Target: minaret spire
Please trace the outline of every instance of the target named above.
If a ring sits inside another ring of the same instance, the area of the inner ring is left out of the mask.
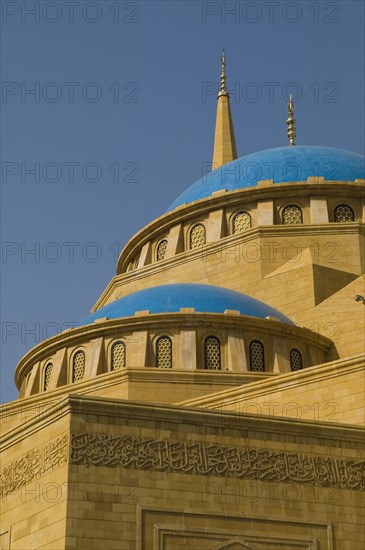
[[[289,139],[290,145],[295,146],[296,130],[296,129],[295,125],[296,121],[294,117],[294,104],[292,98],[292,94],[290,94],[290,96],[288,104],[288,116],[287,121],[288,129],[287,134]]]
[[[235,139],[230,106],[230,100],[226,85],[226,65],[225,52],[223,48],[221,56],[221,83],[218,98],[215,133],[213,159],[212,163],[213,163],[212,169],[214,170],[227,163],[236,159],[237,155]]]

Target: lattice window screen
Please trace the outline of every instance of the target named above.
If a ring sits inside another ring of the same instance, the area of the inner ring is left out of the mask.
[[[239,233],[246,231],[251,228],[251,219],[250,215],[246,212],[241,212],[237,214],[236,215],[233,220],[233,232],[234,234]]]
[[[204,225],[200,224],[196,224],[192,229],[190,233],[190,248],[193,249],[201,247],[205,244],[206,240],[206,233]]]
[[[213,370],[221,370],[221,361],[220,342],[218,338],[214,336],[210,336],[205,339],[205,368]]]
[[[156,256],[157,261],[160,261],[164,259],[165,258],[168,242],[168,241],[164,239],[158,244]]]
[[[342,223],[347,222],[351,222],[355,221],[354,210],[353,212],[352,208],[347,205],[342,204],[344,205],[338,205],[335,209],[335,221],[338,222]]]
[[[302,224],[303,222],[301,209],[297,206],[295,205],[291,205],[284,208],[282,216],[282,223],[285,224]]]
[[[114,343],[112,347],[111,368],[112,371],[119,370],[125,367],[126,357],[126,347],[124,342],[120,341]]]
[[[255,340],[250,343],[250,370],[256,372],[262,372],[265,370],[264,355],[264,347],[262,343],[256,340]]]
[[[292,371],[295,371],[300,370],[303,368],[302,357],[301,353],[296,349],[292,349],[290,352],[290,366]]]
[[[53,364],[52,363],[48,363],[45,368],[44,373],[44,378],[43,389],[45,392],[48,388],[50,382],[53,366]]]
[[[82,351],[78,351],[74,356],[73,361],[72,378],[72,382],[76,382],[80,380],[84,377],[85,367],[85,353]]]
[[[170,338],[166,336],[162,336],[157,339],[156,345],[156,368],[172,368],[172,343]]]

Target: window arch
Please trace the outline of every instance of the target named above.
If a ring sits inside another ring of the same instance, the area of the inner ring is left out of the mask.
[[[112,345],[111,352],[111,371],[120,370],[126,366],[126,347],[124,341],[117,341]]]
[[[159,337],[156,342],[156,368],[172,368],[172,342],[169,337],[164,335]]]
[[[159,243],[156,250],[156,260],[159,261],[163,260],[165,258],[168,242],[166,239],[164,239],[159,242]]]
[[[76,352],[73,358],[72,369],[72,383],[76,382],[80,380],[84,377],[85,367],[85,354],[83,351],[79,351],[77,352]]]
[[[205,244],[206,240],[206,233],[205,226],[202,224],[197,224],[191,229],[190,234],[190,249],[195,249],[201,247]]]
[[[221,351],[220,340],[214,336],[210,336],[205,339],[204,344],[205,369],[214,370],[221,370]]]
[[[250,367],[250,371],[257,372],[261,372],[265,371],[265,366],[264,347],[261,342],[257,340],[250,341],[249,351]]]
[[[282,216],[282,223],[285,224],[301,224],[303,223],[303,219],[302,212],[301,208],[296,205],[288,205],[283,209]]]
[[[50,361],[46,366],[44,370],[43,379],[43,391],[47,391],[50,382],[53,366],[53,365]]]
[[[292,371],[302,370],[303,366],[302,356],[300,352],[300,351],[296,349],[292,349],[290,352],[290,366]]]
[[[234,216],[233,221],[233,233],[235,234],[244,232],[251,228],[251,216],[247,212],[241,211],[243,212],[239,212]]]
[[[355,217],[353,209],[349,206],[345,204],[337,205],[334,211],[335,222],[341,222],[339,223],[349,222],[353,222],[355,221]]]

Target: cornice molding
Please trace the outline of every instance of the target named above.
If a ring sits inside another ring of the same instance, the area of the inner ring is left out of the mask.
[[[0,420],[2,424],[2,433],[5,434],[6,422],[6,417],[18,414],[27,415],[27,411],[38,409],[37,417],[41,417],[43,413],[48,414],[50,409],[68,396],[76,391],[79,396],[132,382],[167,384],[171,383],[208,385],[215,384],[231,386],[245,384],[275,376],[278,373],[268,372],[248,372],[241,373],[229,371],[216,372],[201,369],[193,371],[182,369],[165,370],[150,368],[132,368],[128,367],[124,370],[107,372],[99,375],[97,377],[78,382],[77,385],[71,383],[58,387],[51,391],[43,392],[24,397],[5,404],[0,405]]]
[[[249,432],[257,434],[266,434],[264,441],[268,433],[275,439],[299,436],[314,440],[317,445],[319,440],[335,440],[346,448],[352,443],[363,448],[365,428],[359,426],[321,421],[286,418],[267,415],[260,415],[210,409],[201,409],[196,407],[159,403],[148,403],[141,401],[122,400],[113,398],[68,394],[63,400],[56,403],[41,415],[26,422],[17,428],[5,434],[1,439],[1,447],[2,451],[26,439],[60,419],[70,415],[68,426],[72,426],[72,415],[85,422],[85,427],[92,421],[120,426],[124,423],[139,426],[138,422],[149,423],[162,422],[164,426],[170,425],[179,430],[182,424],[190,424],[195,427],[216,429],[220,433],[225,429],[230,429],[236,432],[238,437],[249,437]]]
[[[365,368],[365,354],[359,354],[354,356],[324,364],[307,368],[299,371],[281,374],[273,378],[260,381],[260,383],[253,382],[248,386],[218,391],[211,394],[193,399],[185,400],[177,404],[190,407],[209,407],[218,408],[223,405],[225,406],[240,402],[246,398],[268,396],[277,391],[284,391],[294,386],[304,389],[307,384],[313,383],[313,379],[319,382],[333,378],[337,378],[340,371],[347,375],[356,372],[363,372]]]

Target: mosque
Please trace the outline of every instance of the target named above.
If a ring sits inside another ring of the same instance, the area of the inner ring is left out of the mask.
[[[78,325],[40,343],[22,358],[14,374],[20,397],[2,407],[0,549],[5,550],[187,550],[363,550],[365,546],[364,351],[365,177],[364,158],[354,153],[326,147],[297,145],[293,101],[288,101],[288,145],[237,158],[229,95],[226,86],[226,61],[223,53],[220,91],[218,97],[212,171],[189,187],[162,214],[132,237],[120,254],[117,271],[91,311]]]

